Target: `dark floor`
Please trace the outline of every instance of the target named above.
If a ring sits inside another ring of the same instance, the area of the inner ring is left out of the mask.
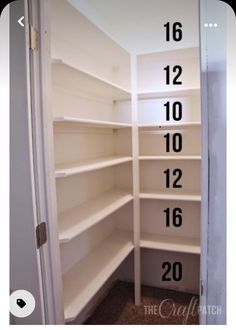
[[[198,301],[199,297],[195,295],[169,290],[155,288],[146,286],[142,286],[142,301],[141,305],[137,306],[134,305],[133,296],[134,289],[133,284],[124,282],[118,281],[98,307],[90,318],[88,318],[85,324],[134,324],[167,324],[171,325],[184,324],[199,324],[198,311]]]

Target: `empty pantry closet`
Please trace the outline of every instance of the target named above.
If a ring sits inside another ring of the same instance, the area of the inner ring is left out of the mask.
[[[122,11],[122,6],[111,8],[110,19],[106,16],[107,30],[99,21],[103,16],[96,6],[92,9],[82,1],[50,0],[50,23],[51,107],[48,124],[51,130],[54,173],[50,174],[52,178],[52,199],[56,200],[54,212],[57,220],[55,227],[58,239],[56,244],[60,258],[57,281],[64,313],[63,317],[64,323],[72,323],[80,317],[82,323],[118,279],[133,284],[133,303],[138,306],[142,301],[141,285],[199,295],[200,274],[201,180],[201,125],[199,43],[198,38],[198,1],[191,1],[188,8],[192,21],[192,29],[186,26],[186,21],[182,22],[183,40],[166,42],[165,24],[168,19],[155,23],[159,2],[143,1],[143,21],[134,28],[136,21],[141,18],[141,1],[127,3],[127,13]],[[117,39],[117,20],[114,15],[117,8],[121,20],[118,28],[122,29],[122,14],[125,21],[129,12],[132,29],[121,32],[121,37]],[[127,46],[129,33],[139,47],[131,51]],[[181,18],[172,8],[172,22]],[[163,17],[168,13],[162,5]],[[158,25],[162,31],[154,30]],[[154,10],[149,19],[147,15]]]

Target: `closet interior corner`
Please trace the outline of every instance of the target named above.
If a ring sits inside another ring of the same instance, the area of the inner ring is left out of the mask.
[[[199,295],[200,269],[201,162],[201,125],[199,47],[194,47],[140,54],[136,54],[136,68],[132,64],[131,54],[66,0],[51,0],[51,51],[52,101],[55,172],[55,186],[57,205],[58,237],[61,260],[61,277],[63,285],[63,299],[65,323],[73,322],[104,286],[112,275],[135,283],[134,297],[141,292],[141,284],[191,293]],[[163,68],[177,64],[183,68],[182,83],[176,86],[166,84]],[[163,281],[164,264],[168,261],[169,265],[181,265],[181,279]],[[132,274],[125,272],[124,262],[132,264]]]

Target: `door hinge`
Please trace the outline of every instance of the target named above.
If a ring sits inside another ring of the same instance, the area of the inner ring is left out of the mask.
[[[29,35],[30,45],[30,49],[33,50],[38,50],[38,46],[39,38],[38,30],[31,25],[29,27],[29,31],[30,37]]]
[[[202,279],[200,282],[200,291],[201,297],[203,295],[204,291],[204,283]]]
[[[39,248],[44,244],[46,243],[47,239],[46,223],[45,222],[41,222],[41,223],[37,225],[36,230],[36,236],[37,244],[37,248]]]

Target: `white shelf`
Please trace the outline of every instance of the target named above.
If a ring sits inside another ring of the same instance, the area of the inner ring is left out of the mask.
[[[112,274],[133,249],[133,244],[131,238],[127,232],[116,231],[116,233],[110,236],[99,246],[94,249],[88,256],[84,258],[63,276],[64,294],[64,303],[65,321],[68,322],[73,321],[76,317]]]
[[[89,90],[96,94],[108,96],[115,100],[123,100],[130,99],[131,95],[131,91],[124,88],[112,82],[83,69],[61,59],[52,59],[52,65],[56,66],[60,66],[64,73],[72,74],[71,70],[75,71],[78,81],[78,87],[82,82],[82,88],[86,87]]]
[[[83,162],[68,164],[57,165],[56,167],[55,174],[56,178],[66,177],[68,176],[77,174],[87,172],[104,168],[120,164],[127,162],[132,161],[132,157],[127,157],[114,156],[112,157],[107,157],[96,159],[91,160]]]
[[[138,98],[141,99],[149,99],[158,98],[177,97],[192,96],[196,95],[200,95],[200,88],[189,88],[191,89],[183,88],[179,88],[181,89],[176,89],[159,91],[155,90],[139,91],[138,94]]]
[[[200,254],[200,240],[197,238],[188,238],[184,237],[168,236],[155,234],[143,233],[142,232],[141,237],[140,246],[144,248],[155,249],[159,250],[168,251],[178,252],[192,254]]]
[[[172,129],[170,128],[177,129],[183,127],[195,127],[193,126],[199,127],[201,126],[201,122],[196,121],[194,122],[183,122],[166,124],[140,124],[139,127],[140,131],[142,131],[142,129],[160,130],[161,129]]]
[[[109,191],[90,201],[84,203],[74,208],[59,215],[59,238],[61,243],[65,243],[68,242],[81,233],[105,218],[132,200],[133,200],[133,196],[125,191],[119,190],[114,189]]]
[[[183,155],[185,156],[179,155],[181,156],[139,156],[139,160],[168,160],[166,161],[173,160],[201,160],[201,156],[199,155],[188,155],[190,156]]]
[[[61,123],[61,124],[65,123],[72,124],[76,124],[84,126],[93,127],[112,128],[116,129],[127,128],[131,128],[132,126],[131,124],[125,123],[116,122],[106,121],[97,120],[87,119],[78,118],[70,117],[55,117],[54,119],[54,123],[56,124]]]
[[[201,195],[196,193],[188,192],[190,193],[184,192],[178,192],[178,193],[158,191],[142,191],[142,189],[139,195],[141,199],[147,199],[166,200],[173,200],[186,201],[201,202]]]

